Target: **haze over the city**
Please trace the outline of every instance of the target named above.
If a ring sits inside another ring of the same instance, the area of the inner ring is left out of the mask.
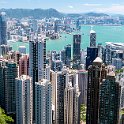
[[[123,14],[124,12],[124,1],[122,0],[106,0],[102,1],[96,0],[65,0],[45,0],[47,1],[39,0],[20,0],[22,1],[16,0],[0,0],[0,8],[31,8],[29,9],[38,8],[46,9],[50,8],[54,8],[61,12],[68,13],[77,13],[94,12],[102,12],[106,13]]]

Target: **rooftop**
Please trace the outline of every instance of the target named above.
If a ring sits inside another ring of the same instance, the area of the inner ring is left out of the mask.
[[[98,57],[92,62],[97,63],[103,63],[102,59],[99,57]]]
[[[92,31],[91,29],[90,34],[95,33],[96,33],[93,29]]]

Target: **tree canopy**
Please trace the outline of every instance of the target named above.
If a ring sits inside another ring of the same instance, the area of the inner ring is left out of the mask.
[[[0,107],[0,124],[9,124],[10,122],[14,122],[14,121],[11,117],[6,115],[4,110]]]

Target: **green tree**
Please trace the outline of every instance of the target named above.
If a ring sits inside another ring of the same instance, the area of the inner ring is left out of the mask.
[[[86,122],[86,106],[83,104],[82,103],[80,110],[81,108],[80,115],[80,121]]]
[[[10,122],[14,122],[14,121],[11,117],[6,115],[4,110],[0,107],[0,124],[9,124]]]

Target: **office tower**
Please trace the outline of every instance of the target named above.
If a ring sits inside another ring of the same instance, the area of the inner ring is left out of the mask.
[[[5,77],[3,78],[5,82],[4,81],[5,85],[5,110],[6,110],[8,114],[15,114],[15,109],[16,105],[15,107],[16,102],[15,93],[15,79],[17,76],[17,67],[16,63],[12,62],[13,61],[8,61],[8,62],[5,67],[4,70],[5,68],[4,75]]]
[[[61,71],[63,67],[63,64],[61,60],[54,60],[53,62],[52,60],[51,69],[51,70],[56,71]]]
[[[4,45],[0,45],[0,55],[4,56],[5,55],[10,51],[12,50],[12,47],[8,46],[10,45],[6,45],[2,44]]]
[[[78,100],[80,93],[78,87],[74,86],[76,87],[72,87],[72,83],[70,81],[67,85],[67,86],[64,91],[64,124],[78,124]]]
[[[100,99],[99,114],[99,124],[118,124],[119,120],[119,115],[120,99],[120,88],[121,88],[118,82],[116,82],[115,75],[115,73],[114,72],[110,72],[107,76],[105,80],[104,79],[100,86]]]
[[[45,59],[46,61],[46,39],[42,38],[42,39],[35,38],[33,39],[31,40],[33,41],[29,41],[29,76],[32,77],[33,85],[33,109],[35,105],[35,82],[38,82],[39,80],[44,78],[44,73],[46,66],[45,61],[46,63]],[[33,111],[34,120],[35,122],[35,111]]]
[[[73,35],[73,64],[72,68],[75,69],[80,69],[81,67],[80,62],[81,64],[81,55],[80,51],[81,43],[81,35]]]
[[[33,124],[33,91],[32,78],[26,75],[24,75],[20,76],[21,77],[15,79],[16,87],[16,124]]]
[[[122,59],[118,58],[112,58],[112,65],[115,66],[117,70],[121,69],[123,64],[122,61]]]
[[[90,33],[90,47],[96,47],[96,32],[93,30],[91,30]]]
[[[41,81],[35,83],[35,120],[36,124],[52,124],[52,87],[51,83],[47,80],[45,79],[44,79],[40,80]]]
[[[66,66],[70,66],[71,60],[71,45],[69,44],[66,46],[65,46],[64,50],[65,48],[65,64]]]
[[[87,88],[88,80],[87,82],[88,76],[88,72],[85,70],[79,70],[78,73],[78,84],[80,93],[79,102],[80,106],[81,104],[85,104],[86,106],[87,100]]]
[[[5,44],[3,45],[7,45],[7,39],[6,34],[7,36],[6,32],[7,28],[6,21],[6,15],[3,11],[1,14],[0,12],[0,45]]]
[[[81,35],[77,34],[78,35],[73,35],[73,63],[80,63],[81,57],[80,51],[81,47]]]
[[[98,48],[94,47],[88,47],[87,50],[86,65],[86,71],[91,64],[92,66],[93,61],[95,60],[98,55]]]
[[[18,51],[22,54],[26,54],[26,47],[24,46],[19,46],[19,47]]]
[[[99,106],[99,90],[100,84],[102,81],[102,79],[105,79],[106,75],[106,70],[104,65],[102,61],[98,56],[93,62],[93,64],[89,67],[88,72],[88,80],[87,95],[87,107],[86,120],[86,124],[98,124],[98,120]]]
[[[29,56],[27,55],[23,55],[19,60],[19,76],[24,75],[28,75],[29,63]]]

